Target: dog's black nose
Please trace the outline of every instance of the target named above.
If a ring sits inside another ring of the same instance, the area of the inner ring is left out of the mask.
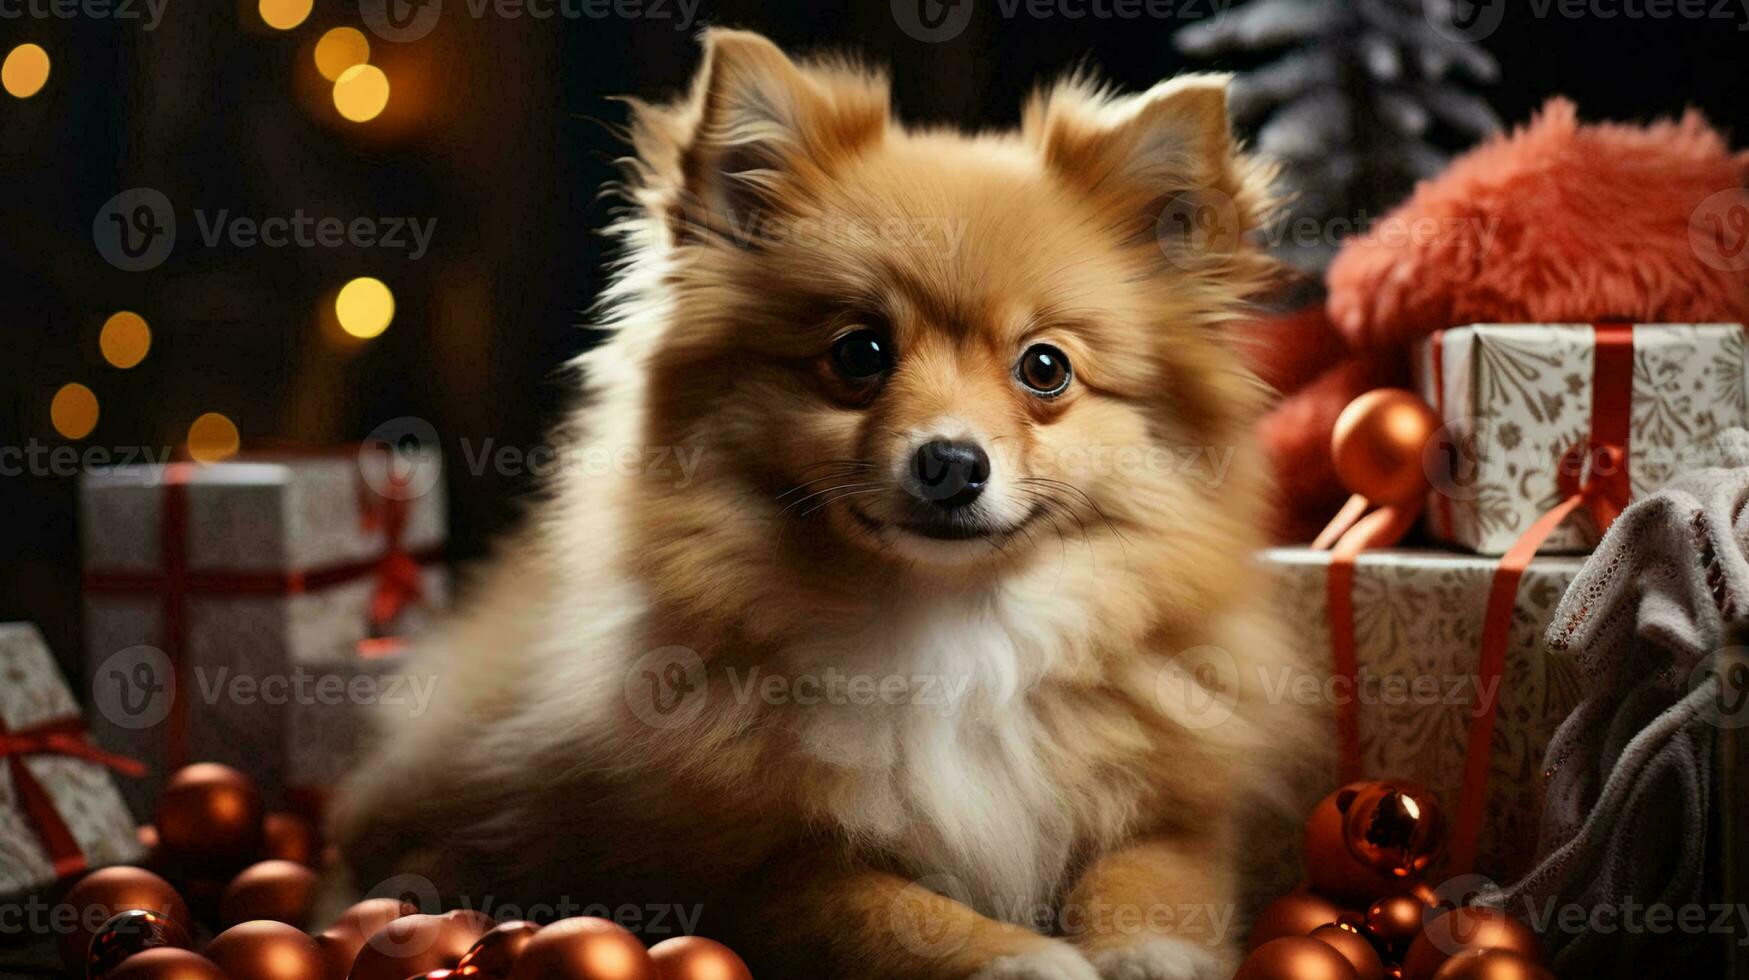
[[[990,461],[984,450],[975,443],[939,440],[924,444],[916,450],[912,461],[916,484],[915,493],[924,501],[946,509],[955,509],[969,505],[979,496],[990,476]]]

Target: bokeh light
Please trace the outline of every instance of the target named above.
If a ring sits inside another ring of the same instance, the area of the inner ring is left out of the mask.
[[[368,62],[370,53],[369,42],[363,33],[352,27],[336,27],[324,33],[315,46],[314,59],[319,72],[324,78],[331,82],[335,81],[350,68]]]
[[[237,427],[228,417],[216,412],[201,414],[190,426],[187,438],[187,446],[190,457],[197,462],[216,462],[232,456],[238,451],[240,439]]]
[[[43,88],[50,74],[50,62],[47,52],[41,47],[33,43],[25,43],[13,48],[0,65],[0,85],[7,93],[21,99],[32,97]]]
[[[69,383],[62,386],[52,398],[50,410],[51,422],[56,431],[65,438],[73,440],[82,439],[91,433],[98,421],[99,411],[98,401],[91,389],[80,383]]]
[[[379,336],[390,325],[395,309],[394,295],[382,281],[369,277],[360,277],[350,281],[341,288],[335,300],[335,312],[343,330],[354,337],[369,339]]]
[[[258,10],[263,21],[271,27],[280,30],[287,30],[297,27],[310,15],[314,0],[259,0]]]
[[[151,345],[151,332],[148,324],[141,316],[130,311],[121,311],[110,316],[103,325],[99,340],[101,353],[107,362],[117,368],[126,369],[136,366],[146,357]]]
[[[378,116],[386,106],[390,95],[389,80],[382,70],[370,64],[356,64],[342,72],[334,84],[333,99],[336,108],[343,117],[354,122],[365,122]]]

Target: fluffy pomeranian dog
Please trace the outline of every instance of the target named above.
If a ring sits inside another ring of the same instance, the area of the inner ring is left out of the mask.
[[[597,451],[616,466],[563,466],[539,512],[422,654],[439,679],[431,710],[394,723],[336,800],[335,831],[361,886],[397,871],[423,874],[456,903],[557,901],[703,912],[690,926],[739,950],[762,977],[1183,980],[1231,973],[1239,823],[1296,724],[1270,714],[1258,679],[1291,663],[1249,555],[1261,542],[1263,479],[1247,433],[1265,395],[1224,346],[1221,330],[1272,271],[1242,237],[1266,205],[1266,175],[1230,138],[1222,77],[1187,75],[1123,98],[1076,77],[1033,96],[1017,134],[905,128],[891,115],[886,78],[845,60],[794,61],[757,34],[714,30],[691,93],[666,106],[633,102],[624,264],[604,305],[609,339],[580,360],[588,398],[563,437],[569,460]]]

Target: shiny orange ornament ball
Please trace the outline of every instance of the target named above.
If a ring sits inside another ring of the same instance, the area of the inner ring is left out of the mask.
[[[198,763],[185,767],[171,776],[162,790],[154,810],[154,822],[166,858],[189,870],[240,867],[254,857],[261,844],[263,809],[260,794],[253,782],[237,770],[215,763]]]
[[[1478,954],[1458,956],[1446,961],[1434,975],[1433,980],[1554,980],[1553,974],[1530,959],[1516,953],[1502,950],[1493,950]]]
[[[188,950],[171,947],[161,947],[140,952],[126,959],[106,976],[104,980],[230,980],[224,972],[207,958]]]
[[[1416,876],[1424,872],[1443,849],[1446,841],[1446,825],[1443,812],[1433,794],[1418,784],[1393,780],[1371,783],[1357,795],[1346,809],[1344,827],[1345,841],[1352,855],[1376,871],[1399,878]]]
[[[277,859],[259,862],[243,870],[223,891],[219,904],[219,920],[224,927],[252,920],[273,920],[301,927],[306,924],[317,886],[317,874],[309,866],[290,861]]]
[[[562,920],[542,928],[523,949],[507,980],[657,980],[656,967],[639,939],[613,922],[593,917],[576,917]]]
[[[486,929],[490,922],[476,913],[451,913],[443,915],[415,914],[394,919],[374,932],[358,952],[350,971],[351,980],[399,980],[438,969],[453,969]]]
[[[481,936],[458,963],[457,971],[473,970],[492,977],[504,977],[508,975],[516,960],[540,927],[535,923],[514,919],[496,926]]]
[[[261,855],[264,859],[274,859],[290,861],[310,866],[316,866],[319,853],[315,829],[308,819],[294,813],[277,811],[266,814],[263,824],[263,841]]]
[[[1338,416],[1332,435],[1332,459],[1337,475],[1347,488],[1378,504],[1410,504],[1426,493],[1429,482],[1424,457],[1429,442],[1442,425],[1441,420],[1419,395],[1403,389],[1377,389],[1354,399]]]
[[[214,938],[204,951],[204,955],[234,980],[323,980],[327,968],[316,941],[296,927],[282,922],[259,920],[235,924]]]
[[[1534,961],[1541,959],[1540,944],[1532,930],[1502,910],[1480,906],[1467,906],[1454,909],[1427,922],[1403,958],[1404,980],[1430,980],[1447,960],[1462,955],[1497,949],[1515,953]]]
[[[752,980],[751,972],[739,956],[725,945],[706,938],[694,936],[680,936],[660,942],[649,950],[649,955],[655,966],[658,980]]]
[[[1326,943],[1304,936],[1276,939],[1249,953],[1232,980],[1359,980],[1354,968],[1342,954]]]
[[[374,898],[360,902],[348,908],[329,927],[315,938],[326,964],[328,980],[345,980],[358,954],[372,934],[391,921],[417,912],[417,908],[412,904],[393,898]]]
[[[1346,910],[1334,902],[1315,893],[1301,890],[1288,893],[1274,900],[1261,911],[1253,923],[1247,948],[1255,949],[1277,938],[1305,936],[1318,926],[1337,921]]]
[[[85,975],[93,978],[102,977],[129,957],[147,949],[165,947],[192,949],[192,943],[186,930],[177,922],[160,912],[144,909],[134,909],[118,913],[103,924],[94,934],[87,954]]]
[[[1384,980],[1386,967],[1369,939],[1353,927],[1333,923],[1312,930],[1308,937],[1328,944],[1344,957],[1354,969],[1359,980]]]
[[[1419,934],[1424,922],[1431,910],[1417,898],[1410,896],[1395,896],[1377,901],[1368,908],[1365,919],[1364,931],[1395,958],[1400,958]]]
[[[140,909],[156,911],[182,928],[185,933],[192,931],[193,921],[187,905],[177,890],[161,877],[140,867],[118,866],[98,870],[87,875],[69,890],[62,904],[74,912],[72,926],[61,933],[58,944],[62,962],[70,972],[83,973],[87,964],[86,960],[95,932],[119,912]]]
[[[1314,809],[1306,822],[1303,852],[1307,875],[1314,890],[1336,900],[1362,906],[1383,897],[1408,893],[1415,886],[1412,880],[1385,875],[1357,859],[1347,843],[1346,823],[1348,812],[1361,794],[1374,784],[1366,782],[1356,782],[1342,787],[1324,798]]]

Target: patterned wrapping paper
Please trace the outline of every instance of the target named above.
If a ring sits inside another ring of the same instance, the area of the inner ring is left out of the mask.
[[[1425,784],[1437,794],[1449,815],[1455,812],[1474,706],[1481,629],[1497,562],[1491,558],[1426,549],[1364,551],[1357,560],[1354,590],[1356,640],[1361,683],[1357,709],[1364,778],[1402,778]],[[1569,659],[1550,655],[1542,637],[1559,601],[1584,561],[1581,557],[1547,556],[1534,559],[1522,578],[1513,617],[1493,739],[1487,798],[1476,871],[1506,883],[1528,868],[1534,857],[1544,787],[1543,754],[1558,724],[1579,704],[1579,671]],[[1301,625],[1310,663],[1330,664],[1331,647],[1326,585],[1330,553],[1303,548],[1275,548],[1261,553],[1261,560],[1277,582],[1277,599],[1286,621]],[[1334,704],[1323,698],[1316,705],[1334,734]],[[1307,803],[1307,808],[1337,783],[1333,769]],[[1298,836],[1293,834],[1290,867],[1297,867]]]
[[[1440,331],[1418,345],[1416,360],[1418,392],[1443,413],[1455,448],[1452,486],[1430,494],[1426,523],[1434,538],[1487,555],[1503,555],[1526,529],[1565,496],[1557,484],[1557,466],[1564,453],[1588,439],[1593,405],[1594,336],[1588,324],[1468,325]],[[1712,439],[1722,430],[1749,422],[1743,326],[1735,324],[1635,326],[1629,470],[1635,498],[1652,492],[1678,472],[1707,461]],[[1600,536],[1590,517],[1580,512],[1558,527],[1539,550],[1542,554],[1585,553],[1595,547]]]
[[[142,855],[135,824],[111,772],[96,762],[49,754],[25,755],[24,765],[46,791],[91,867],[138,861]],[[45,723],[80,717],[79,707],[38,630],[28,623],[0,623],[0,719],[15,733]],[[47,886],[57,880],[50,856],[44,849],[38,831],[22,811],[12,773],[0,764],[0,895],[20,894]]]
[[[337,582],[318,580],[300,592],[192,589],[183,593],[185,640],[180,651],[182,690],[164,686],[176,672],[161,652],[167,647],[162,590],[116,591],[93,586],[93,575],[161,575],[166,489],[161,467],[122,467],[90,475],[81,483],[82,536],[87,585],[85,600],[86,671],[94,706],[91,727],[101,744],[147,763],[149,774],[126,788],[129,804],[144,819],[170,764],[168,743],[172,712],[183,712],[188,761],[221,761],[253,776],[271,803],[279,803],[285,786],[290,683],[309,665],[350,658],[373,633],[369,613],[378,575],[370,567],[389,545],[371,509],[380,505],[369,470],[361,479],[361,466],[376,457],[347,453],[256,458],[191,467],[185,485],[185,568],[191,573],[262,578],[343,568],[360,571]],[[445,539],[446,519],[440,479],[431,479],[409,503],[400,547],[414,555],[436,553]],[[420,597],[385,632],[414,633],[447,597],[446,572],[430,562],[419,569]],[[416,465],[438,468],[436,454],[424,454]]]

